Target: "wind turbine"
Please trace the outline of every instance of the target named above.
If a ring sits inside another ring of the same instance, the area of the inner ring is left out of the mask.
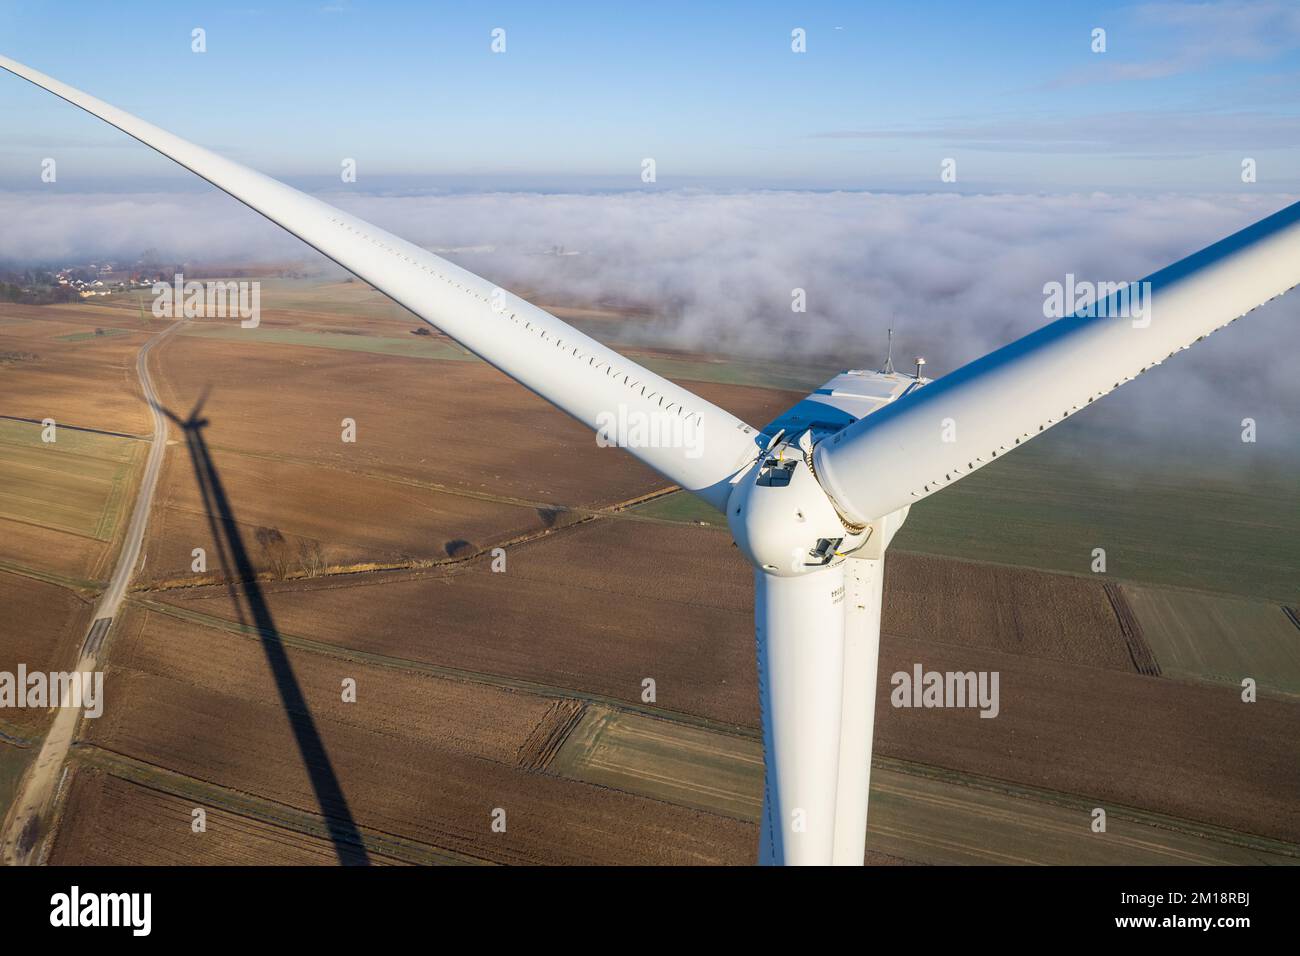
[[[619,411],[692,427],[703,442],[628,443],[628,451],[669,479],[725,512],[737,545],[754,567],[756,636],[766,769],[759,861],[786,864],[862,864],[864,855],[884,554],[912,504],[1036,436],[1103,395],[1300,282],[1300,202],[1152,275],[1145,319],[1114,318],[1124,291],[1105,299],[1111,311],[1066,316],[935,381],[895,372],[843,372],[761,431],[614,352],[546,312],[413,244],[2,56],[0,66],[104,120],[197,174],[293,234],[576,419],[597,430]]]

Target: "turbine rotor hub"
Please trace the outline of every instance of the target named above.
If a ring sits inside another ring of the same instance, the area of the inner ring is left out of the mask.
[[[728,524],[738,548],[759,570],[781,577],[800,575],[837,563],[865,542],[868,531],[848,531],[830,498],[822,488],[807,461],[811,443],[806,432],[796,440],[783,441],[769,448],[737,482],[726,505]]]

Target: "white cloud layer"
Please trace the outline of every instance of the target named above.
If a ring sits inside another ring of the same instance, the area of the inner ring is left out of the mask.
[[[650,306],[667,313],[653,337],[675,347],[862,366],[880,363],[887,326],[897,328],[898,358],[925,353],[931,373],[942,374],[1043,324],[1043,285],[1072,273],[1081,281],[1135,280],[1282,207],[1296,197],[1258,194],[1192,198],[1184,196],[981,196],[787,192],[705,193],[661,192],[599,195],[514,193],[393,196],[341,194],[323,197],[414,241],[439,250],[502,285],[535,291],[554,303],[610,301]],[[1240,420],[1257,418],[1260,450],[1295,453],[1300,426],[1300,377],[1293,372],[1300,339],[1300,294],[1293,294],[1227,329],[1088,411],[1087,420],[1113,434],[1160,434],[1239,451]],[[0,261],[80,261],[94,257],[132,258],[151,248],[176,261],[225,263],[304,259],[304,246],[221,194],[60,195],[38,192],[0,194]],[[790,311],[794,288],[807,290],[807,314]],[[546,255],[557,246],[577,255]]]

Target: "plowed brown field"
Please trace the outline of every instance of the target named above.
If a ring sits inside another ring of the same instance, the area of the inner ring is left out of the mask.
[[[28,673],[66,670],[73,667],[92,612],[91,604],[64,588],[0,570],[0,670],[15,675],[20,664],[26,665]],[[24,730],[42,729],[48,721],[49,711],[24,708],[0,709],[0,719]]]
[[[968,563],[940,557],[900,552],[887,557],[882,629],[889,633],[967,647],[978,647],[1062,661],[1132,671],[1133,663],[1120,624],[1103,587],[1104,581],[1005,566]]]
[[[160,321],[144,327],[137,317],[120,311],[80,305],[39,307],[0,303],[0,317],[19,321],[0,322],[0,353],[21,353],[36,357],[6,365],[0,377],[0,414],[39,421],[50,416],[59,422],[135,434],[149,434],[149,417],[134,375],[135,355],[148,336],[164,326]],[[117,326],[129,330],[119,334],[93,336],[94,329]],[[90,332],[90,337],[68,341],[65,336],[78,336]]]
[[[49,854],[50,865],[115,866],[332,865],[338,859],[330,841],[165,793],[84,766],[75,770],[69,783],[68,805],[74,811],[66,815]],[[192,831],[193,810],[204,809],[206,832],[196,833]],[[372,852],[371,864],[384,865],[398,862]]]

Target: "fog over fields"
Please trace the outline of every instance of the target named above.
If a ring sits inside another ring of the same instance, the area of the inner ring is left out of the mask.
[[[1292,196],[1265,193],[1204,196],[874,194],[847,192],[661,190],[617,193],[324,193],[320,196],[501,283],[558,304],[611,303],[646,307],[663,318],[640,328],[619,328],[618,339],[692,350],[860,365],[880,364],[887,326],[896,328],[898,365],[924,353],[930,375],[944,373],[1042,324],[1045,282],[1128,281],[1145,275],[1294,201]],[[326,274],[338,269],[220,192],[68,193],[51,190],[0,193],[0,221],[23,225],[0,233],[0,262],[57,264],[105,257],[131,262],[145,249],[157,250],[162,261],[242,263],[307,260]],[[1300,418],[1300,380],[1292,366],[1300,341],[1300,295],[1266,307],[1173,361],[1171,370],[1144,377],[1086,414],[1087,428],[1152,437],[1213,436],[1202,444],[1236,458],[1243,417],[1258,421],[1257,453],[1293,454]],[[806,290],[807,313],[790,309],[794,289]]]

